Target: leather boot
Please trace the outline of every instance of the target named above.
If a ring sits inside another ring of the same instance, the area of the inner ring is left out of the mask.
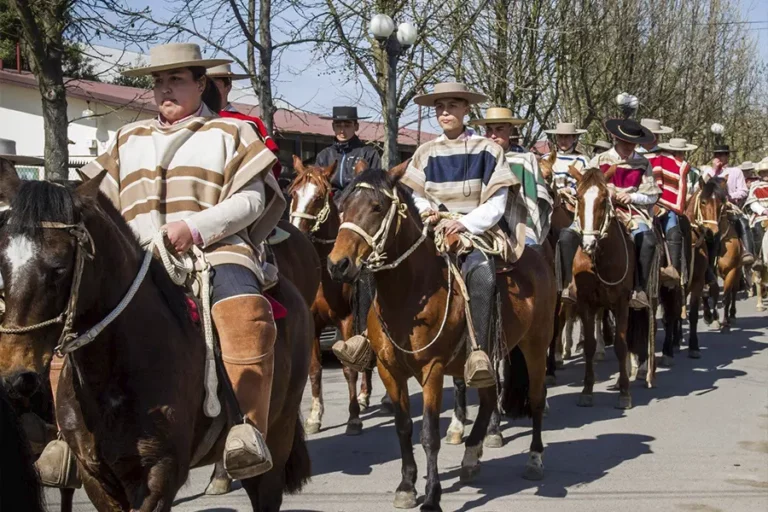
[[[650,302],[646,292],[655,255],[656,247],[656,237],[653,231],[647,231],[635,236],[635,243],[639,250],[637,261],[637,280],[636,278],[637,286],[632,295],[629,306],[634,309],[643,309],[650,308]]]
[[[272,458],[265,441],[267,433],[274,366],[274,349],[277,331],[271,306],[263,295],[240,295],[217,302],[212,309],[212,315],[219,337],[223,362],[245,421],[230,430],[226,440],[224,454],[224,468],[233,479],[245,479],[260,475],[272,469]]]
[[[755,252],[754,241],[752,237],[752,233],[749,227],[747,219],[741,216],[739,216],[736,223],[739,228],[739,234],[743,249],[742,260],[742,264],[746,266],[752,265],[755,260]]]
[[[670,261],[667,262],[667,266],[661,269],[662,277],[674,285],[679,284],[682,270],[682,258],[683,238],[681,230],[678,226],[673,226],[666,234],[666,240]]]
[[[465,364],[464,375],[467,387],[475,388],[493,387],[496,383],[496,375],[490,359],[488,355],[492,348],[491,344],[493,333],[492,325],[496,291],[496,280],[495,265],[492,259],[475,250],[467,258],[463,267],[463,272],[470,298],[469,306],[472,326],[478,345],[478,349],[471,352]]]
[[[82,486],[75,457],[67,443],[59,438],[48,443],[35,463],[42,485],[50,487],[72,489],[76,489]],[[64,363],[64,359],[54,355],[50,365],[49,376],[55,410],[56,399],[59,380]]]
[[[761,222],[757,222],[752,228],[752,232],[753,240],[755,244],[756,256],[756,261],[753,267],[756,270],[764,268],[765,264],[765,260],[766,256],[762,252],[762,245],[764,234],[764,230]]]

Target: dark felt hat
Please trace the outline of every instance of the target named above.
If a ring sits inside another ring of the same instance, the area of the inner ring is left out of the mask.
[[[322,119],[338,121],[355,121],[364,119],[368,119],[368,117],[358,117],[357,107],[345,106],[340,106],[338,107],[333,107],[332,112],[332,116],[321,116]]]
[[[617,138],[626,142],[637,144],[643,144],[655,142],[655,136],[649,129],[633,119],[610,119],[605,122],[605,128],[613,135]]]

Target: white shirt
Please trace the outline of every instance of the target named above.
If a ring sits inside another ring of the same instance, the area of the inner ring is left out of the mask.
[[[475,235],[483,234],[498,223],[505,213],[508,195],[508,188],[504,187],[496,191],[487,201],[476,208],[459,219],[469,232]],[[437,207],[427,199],[414,192],[413,195],[414,203],[420,214],[430,210],[437,211]]]

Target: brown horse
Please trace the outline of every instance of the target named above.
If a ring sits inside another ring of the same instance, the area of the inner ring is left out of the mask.
[[[326,327],[333,326],[339,329],[343,338],[347,339],[354,335],[356,330],[353,306],[354,285],[340,283],[331,279],[325,263],[336,239],[340,224],[338,208],[333,200],[330,181],[336,167],[336,162],[326,168],[304,165],[299,157],[294,155],[294,170],[298,173],[289,191],[291,197],[290,216],[292,224],[309,237],[322,263],[321,283],[311,305],[315,326],[315,336],[310,373],[312,388],[312,408],[304,426],[309,434],[318,433],[321,427],[324,410],[322,391],[322,370],[320,346],[320,335]],[[362,386],[359,396],[357,392],[358,372],[345,367],[343,371],[348,384],[349,398],[349,413],[346,435],[360,435],[363,425],[360,416],[361,406],[368,408],[371,390],[372,370],[365,371]]]
[[[368,316],[368,335],[378,359],[378,371],[394,404],[396,428],[400,443],[402,462],[402,480],[396,491],[394,505],[399,508],[413,508],[417,504],[415,487],[417,470],[413,452],[408,379],[415,378],[423,388],[424,416],[421,440],[428,460],[426,494],[422,510],[440,510],[441,487],[438,476],[438,454],[440,446],[439,417],[441,412],[444,374],[462,378],[467,353],[466,340],[465,303],[456,279],[425,230],[410,197],[398,183],[406,168],[401,164],[388,174],[372,170],[362,173],[350,185],[343,199],[344,222],[328,260],[331,276],[350,282],[367,266],[375,272],[377,296]],[[527,248],[509,273],[498,274],[497,283],[500,298],[501,354],[509,354],[514,378],[504,397],[506,414],[521,416],[529,413],[533,418],[533,438],[524,476],[531,479],[543,478],[541,430],[546,391],[544,386],[547,351],[551,339],[556,295],[553,272],[539,250]],[[483,441],[496,400],[496,387],[479,389],[480,409],[466,445],[461,474],[464,482],[478,473]]]
[[[6,313],[0,341],[0,375],[23,389],[44,378],[58,342],[64,341],[67,354],[57,391],[56,412],[63,438],[75,453],[86,492],[98,510],[168,511],[190,468],[219,461],[226,432],[236,414],[228,407],[213,420],[203,414],[205,347],[200,331],[190,318],[183,290],[175,286],[158,260],[147,259],[128,226],[106,197],[98,193],[103,174],[73,189],[46,182],[21,182],[14,172],[0,172],[0,194],[11,199],[12,206],[0,237],[0,268],[6,287]],[[267,442],[273,458],[274,469],[262,476],[242,481],[255,511],[279,510],[284,492],[298,491],[310,476],[310,463],[298,412],[307,374],[311,344],[311,317],[302,296],[289,281],[283,280],[270,293],[291,311],[287,320],[278,320],[278,339],[275,350],[275,381]],[[122,311],[99,333],[91,329],[119,307]],[[61,334],[87,331],[94,338],[81,338],[83,346]],[[136,292],[132,300],[122,300],[134,283]],[[235,399],[222,391],[219,398],[226,404]],[[148,274],[141,280],[142,270],[148,266]]]
[[[577,193],[577,218],[582,231],[582,243],[573,261],[573,279],[579,298],[576,305],[576,311],[583,325],[584,341],[585,372],[584,387],[578,401],[578,406],[593,406],[593,388],[595,380],[593,361],[596,349],[595,322],[600,310],[609,310],[615,318],[615,327],[612,333],[615,353],[619,362],[619,408],[626,409],[631,407],[631,397],[629,389],[627,332],[629,312],[629,299],[632,291],[635,269],[634,244],[617,217],[610,197],[606,176],[598,169],[589,169],[579,179]]]
[[[706,183],[701,182],[698,190],[691,198],[687,206],[685,215],[691,224],[692,244],[692,257],[690,262],[689,281],[687,293],[691,297],[688,310],[689,330],[689,338],[688,357],[696,359],[701,357],[698,334],[699,305],[706,289],[710,296],[717,297],[719,289],[717,282],[711,283],[706,283],[706,272],[708,264],[708,255],[707,240],[712,240],[720,230],[727,196],[718,178],[712,178]],[[705,313],[708,306],[705,298]]]

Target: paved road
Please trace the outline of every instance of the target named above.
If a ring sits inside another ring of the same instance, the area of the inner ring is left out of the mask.
[[[754,312],[754,300],[739,302],[739,320],[730,333],[714,333],[701,324],[702,360],[691,360],[680,353],[672,370],[659,369],[656,389],[649,390],[634,382],[632,386],[634,409],[626,411],[615,410],[616,393],[606,390],[618,370],[613,353],[599,366],[594,408],[586,409],[575,406],[584,370],[579,360],[572,361],[558,375],[559,385],[549,390],[551,413],[545,420],[544,431],[546,477],[541,483],[527,482],[521,476],[530,439],[529,422],[505,423],[505,447],[495,450],[486,449],[481,474],[473,485],[463,486],[457,482],[463,447],[442,445],[440,460],[444,510],[523,511],[531,510],[594,511],[623,509],[716,512],[768,510],[768,329],[768,316]],[[296,512],[389,511],[400,474],[399,452],[392,417],[374,408],[364,415],[365,431],[360,437],[345,437],[346,386],[338,366],[325,371],[326,413],[324,430],[309,441],[315,476],[302,494],[286,497],[283,509]],[[221,512],[250,510],[246,495],[241,489],[220,498],[201,496],[210,470],[196,470],[177,498],[175,510]],[[425,459],[419,443],[421,391],[411,385],[415,450],[420,473],[417,488],[423,494]],[[447,429],[452,401],[451,383],[447,379],[441,429]],[[93,511],[83,492],[76,496],[76,511]],[[374,384],[374,401],[377,405],[384,390],[378,378]],[[56,494],[49,494],[50,510],[58,510]],[[309,401],[305,396],[303,412],[308,413]]]

